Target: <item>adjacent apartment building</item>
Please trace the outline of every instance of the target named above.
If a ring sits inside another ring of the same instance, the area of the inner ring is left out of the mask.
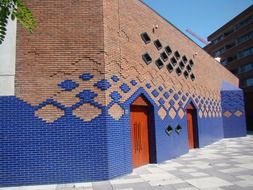
[[[38,184],[52,184],[103,180],[129,173],[135,168],[150,163],[158,163],[187,153],[189,149],[203,147],[224,138],[246,136],[245,116],[242,90],[238,88],[239,80],[201,48],[189,39],[171,24],[139,0],[88,0],[84,1],[70,0],[45,0],[41,1],[25,0],[37,19],[38,26],[32,35],[17,25],[17,40],[12,43],[16,47],[10,47],[10,52],[16,52],[16,59],[3,58],[2,67],[13,69],[0,75],[2,81],[0,101],[0,132],[1,136],[0,163],[1,167],[0,186],[10,186]],[[13,88],[3,88],[8,83],[3,81],[8,81]],[[5,77],[8,73],[11,77]]]
[[[253,4],[240,14],[224,25],[216,31],[209,36],[208,39],[211,43],[207,45],[204,49],[214,57],[216,58],[220,58],[220,63],[224,66],[234,74],[240,79],[240,86],[244,91],[245,104],[247,125],[248,130],[253,130]]]

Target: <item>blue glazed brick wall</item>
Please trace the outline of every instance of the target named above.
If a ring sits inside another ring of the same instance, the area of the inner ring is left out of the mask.
[[[157,93],[163,93],[164,99],[159,101],[160,105],[156,104],[152,96],[144,88],[140,87],[122,104],[120,101],[124,92],[120,87],[117,91],[110,93],[111,101],[107,106],[103,106],[93,101],[96,94],[88,90],[81,91],[78,95],[81,101],[74,105],[70,109],[52,100],[48,100],[34,107],[15,97],[0,97],[0,107],[1,113],[0,117],[1,125],[1,134],[3,134],[3,138],[1,150],[3,157],[1,161],[2,169],[1,185],[5,186],[35,184],[60,183],[100,180],[106,179],[128,173],[132,171],[132,158],[130,116],[130,105],[139,95],[144,95],[153,106],[154,116],[156,158],[155,162],[159,163],[172,158],[179,156],[188,152],[188,136],[186,114],[181,118],[178,112],[174,118],[168,114],[163,118],[159,115],[159,111],[164,105],[168,101],[167,98],[172,91],[164,92],[162,88],[157,89]],[[202,117],[198,114],[198,125],[199,147],[202,147],[223,138],[223,127],[222,120],[224,123],[224,133],[226,133],[230,119],[219,117]],[[76,109],[85,103],[90,103],[103,111],[100,115],[87,122],[73,115],[72,109]],[[47,123],[39,117],[35,115],[36,111],[41,109],[49,104],[56,106],[64,111],[64,115],[60,117],[51,123]],[[233,97],[237,97],[233,107],[242,111],[241,96],[241,92],[222,92],[223,108],[232,111],[226,102],[230,102],[229,98]],[[199,97],[190,97],[184,107],[179,103],[183,110],[192,102],[195,106],[198,113],[207,101]],[[179,101],[180,96],[184,102],[186,95],[179,92],[174,94],[173,99]],[[110,84],[103,79],[105,85],[99,86],[106,90],[110,88]],[[173,131],[169,136],[165,131],[168,126],[172,126]],[[182,128],[181,132],[177,133],[176,128],[179,124]],[[233,133],[241,135],[241,127]],[[171,98],[170,103],[170,107],[176,106]],[[112,111],[116,108],[118,112],[123,111],[119,115]],[[242,121],[234,118],[239,125]],[[67,85],[68,87],[77,85]]]
[[[222,104],[223,121],[224,133],[224,137],[228,138],[231,137],[236,137],[245,136],[246,134],[246,128],[245,117],[244,104],[243,91],[241,90],[228,90],[226,91],[222,91],[221,94]]]
[[[0,97],[0,104],[1,142],[1,173],[0,182],[1,186],[9,186],[35,184],[61,183],[96,180],[108,179],[108,171],[107,162],[108,158],[106,146],[107,142],[107,132],[104,116],[100,116],[90,122],[85,122],[71,115],[67,115],[50,124],[46,123],[40,119],[34,116],[34,108],[15,97]]]

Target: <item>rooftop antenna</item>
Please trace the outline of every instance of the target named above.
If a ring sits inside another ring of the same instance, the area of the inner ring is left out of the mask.
[[[206,45],[210,44],[209,43],[207,40],[202,37],[198,35],[190,29],[186,29],[186,33],[187,32],[197,39],[201,42]]]

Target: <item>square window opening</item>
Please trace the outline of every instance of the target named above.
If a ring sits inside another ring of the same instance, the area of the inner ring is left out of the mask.
[[[173,56],[170,60],[173,66],[175,66],[177,63],[177,61]]]
[[[188,72],[192,72],[190,71],[192,70],[190,65],[187,65],[186,68]]]
[[[185,64],[188,60],[185,55],[184,57],[183,55],[182,60]]]
[[[166,62],[168,59],[168,57],[166,53],[164,52],[163,51],[160,55],[164,62]]]
[[[172,51],[170,47],[168,46],[166,46],[165,49],[166,52],[169,56],[172,52]]]
[[[179,77],[182,73],[182,72],[180,68],[181,67],[177,67],[176,72],[178,75]]]
[[[147,44],[151,42],[151,38],[149,36],[147,32],[145,32],[141,34],[141,37],[145,44]]]
[[[190,59],[189,64],[192,68],[194,66],[194,62],[191,60]]]
[[[161,43],[158,39],[154,41],[154,44],[159,51],[162,47],[162,44]]]
[[[178,51],[175,51],[174,56],[175,54],[176,59],[180,59],[181,56]]]
[[[193,82],[195,79],[195,75],[193,74],[191,74],[190,77]]]
[[[173,72],[173,66],[170,64],[167,65],[167,71],[168,69],[169,73]]]
[[[152,61],[152,59],[150,55],[148,54],[150,53],[146,53],[142,55],[142,57],[144,61],[146,64],[150,64]]]
[[[181,60],[179,63],[180,68],[183,70],[185,66],[183,62]]]
[[[160,70],[164,65],[161,59],[159,59],[161,58],[157,59],[155,63]]]
[[[184,71],[184,77],[187,79],[189,77],[189,73],[186,71]]]

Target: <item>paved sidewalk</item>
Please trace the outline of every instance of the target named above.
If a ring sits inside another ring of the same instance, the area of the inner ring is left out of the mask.
[[[151,164],[134,170],[133,173],[113,180],[99,182],[89,183],[70,184],[58,185],[39,186],[4,188],[0,188],[0,190],[197,190],[201,189],[208,190],[253,190],[253,135],[249,135],[246,137],[229,139],[225,139],[201,149],[196,149],[191,151],[187,154],[178,158],[159,164]]]

